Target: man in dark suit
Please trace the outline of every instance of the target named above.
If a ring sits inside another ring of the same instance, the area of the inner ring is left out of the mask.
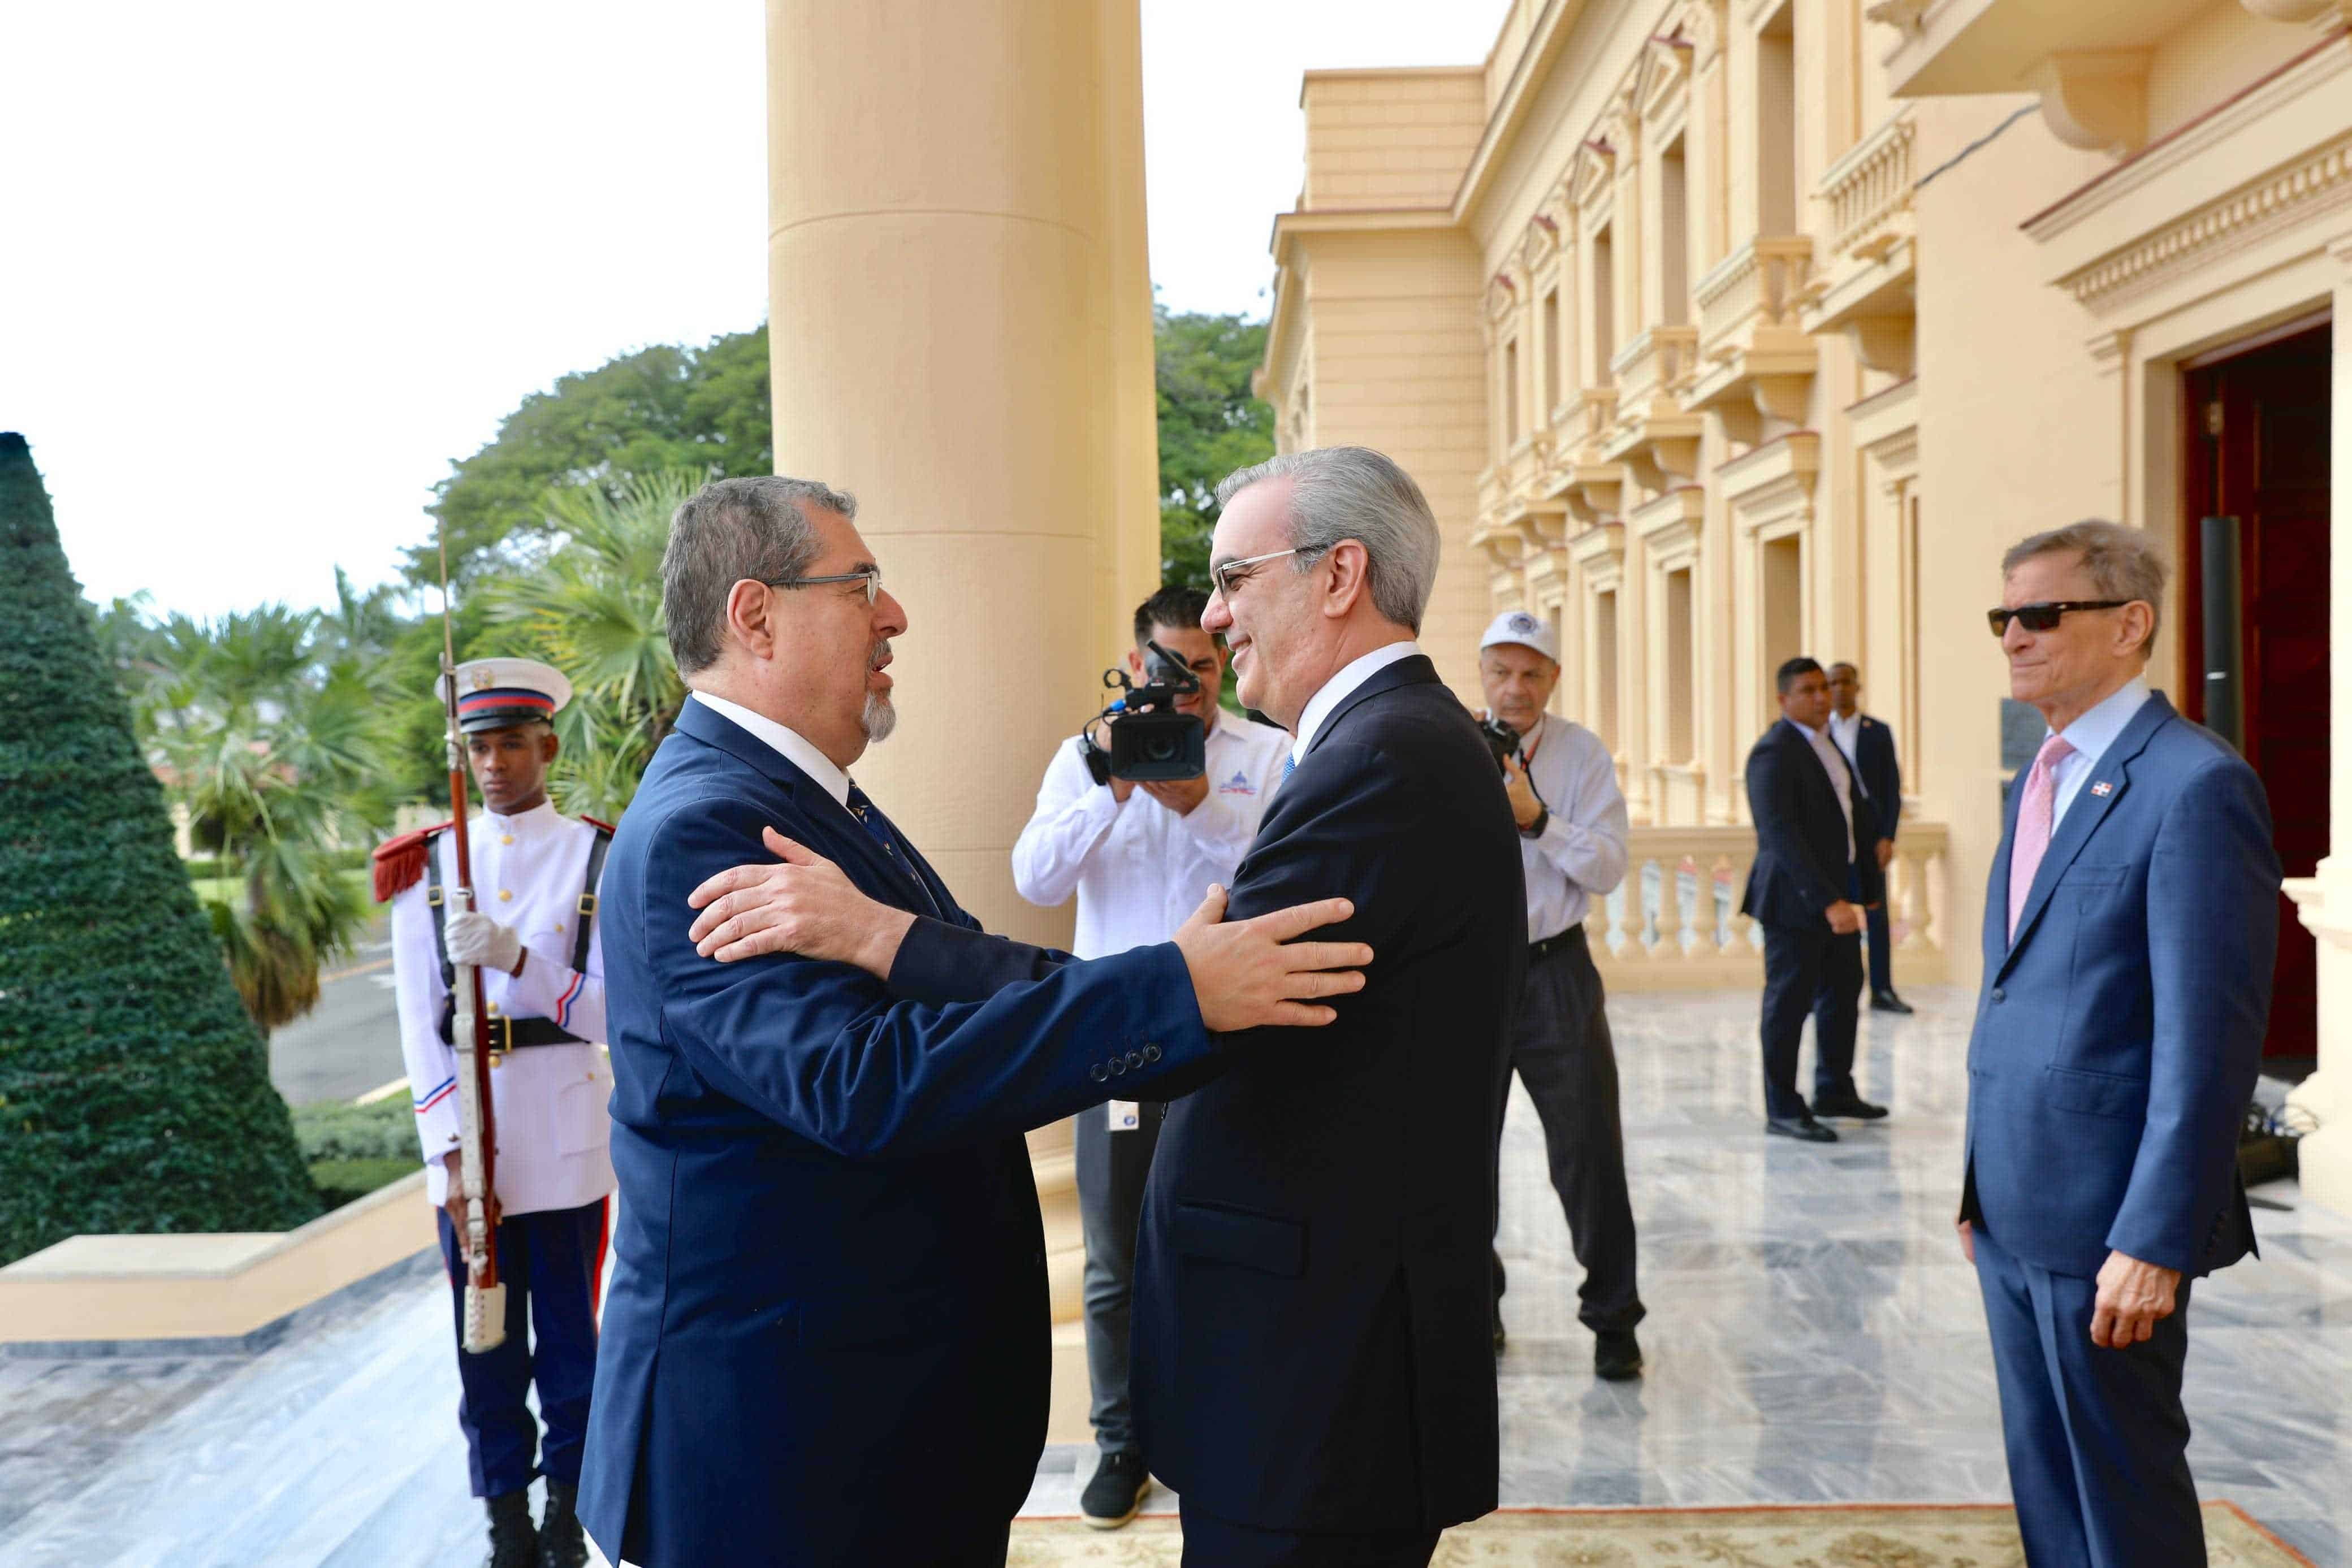
[[[762,477],[713,483],[678,510],[662,568],[667,635],[692,693],[613,841],[602,887],[619,1218],[579,1510],[600,1553],[646,1568],[866,1563],[961,1568],[1004,1562],[1009,1521],[1030,1488],[1045,1433],[1050,1347],[1040,1217],[1022,1131],[1192,1071],[1297,1049],[1306,1037],[1253,1027],[1331,1020],[1298,1000],[1356,989],[1362,976],[1307,972],[1370,957],[1360,945],[1280,943],[1346,912],[1345,904],[1217,925],[1214,898],[1172,940],[1087,963],[986,937],[921,856],[851,781],[845,768],[893,727],[889,644],[907,622],[852,523],[853,500],[813,482]],[[762,841],[862,915],[849,963],[770,954],[724,965],[705,955],[739,940],[730,869],[767,856]],[[984,1005],[964,1001],[959,967],[976,946],[997,963]],[[1315,1053],[1323,1071],[1345,1071],[1346,1051]]]
[[[1226,479],[1210,558],[1216,586],[1202,624],[1228,637],[1241,700],[1294,734],[1289,769],[1235,878],[1230,908],[1237,916],[1339,894],[1356,909],[1332,934],[1370,942],[1376,954],[1361,994],[1339,1000],[1339,1022],[1305,1051],[1232,1051],[1221,1074],[1171,1107],[1145,1198],[1135,1288],[1134,1402],[1147,1452],[1181,1500],[1186,1563],[1199,1567],[1425,1564],[1442,1529],[1496,1505],[1497,1425],[1487,1246],[1494,1221],[1495,1130],[1528,943],[1518,840],[1496,767],[1466,710],[1412,643],[1435,578],[1440,536],[1418,486],[1381,454],[1347,446],[1283,455]]]
[[[1969,1052],[1969,1097],[1959,1236],[1979,1275],[1998,1375],[2011,1479],[2028,1560],[2038,1568],[2189,1568],[2207,1563],[2181,1396],[2190,1280],[2254,1252],[2251,1218],[2236,1166],[2237,1131],[2258,1074],[2275,951],[2279,868],[2263,784],[2225,742],[2179,716],[2144,676],[2166,574],[2142,531],[2090,520],[2022,540],[2005,556],[2002,608],[1990,613],[2009,662],[2012,695],[2039,708],[2050,728],[2033,764],[2011,788],[2006,831],[1989,878],[1983,940],[1983,988]]]
[[[1847,760],[1872,805],[1877,838],[1874,852],[1882,874],[1894,856],[1901,804],[1902,781],[1893,731],[1883,721],[1860,710],[1861,679],[1857,666],[1848,661],[1832,664],[1825,674],[1832,709],[1828,722],[1831,737]],[[1872,1010],[1907,1016],[1915,1010],[1895,991],[1891,977],[1892,945],[1887,904],[1884,899],[1865,908],[1866,946]]]
[[[1852,1073],[1862,967],[1859,946],[1864,905],[1881,901],[1881,882],[1870,803],[1826,731],[1831,701],[1821,664],[1801,655],[1783,663],[1775,675],[1783,716],[1756,743],[1746,764],[1746,785],[1759,847],[1740,909],[1764,927],[1766,977],[1760,1020],[1768,1133],[1821,1144],[1838,1141],[1822,1117],[1876,1120],[1886,1111],[1861,1099]],[[1815,1023],[1815,1093],[1810,1106],[1795,1087],[1802,1024],[1809,1009]]]

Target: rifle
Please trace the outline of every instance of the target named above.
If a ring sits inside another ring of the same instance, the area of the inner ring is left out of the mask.
[[[475,1354],[493,1350],[503,1343],[506,1291],[499,1275],[495,1234],[488,1217],[495,1171],[495,1113],[490,1074],[492,1058],[485,993],[478,966],[456,965],[452,983],[452,1044],[457,1056],[461,1177],[466,1219],[461,1240],[469,1270],[464,1291],[462,1350]],[[459,725],[445,525],[439,529],[445,646],[441,661],[456,869],[451,896],[459,911],[474,910],[468,834],[467,758]]]

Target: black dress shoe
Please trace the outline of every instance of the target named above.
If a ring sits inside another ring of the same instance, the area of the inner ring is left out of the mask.
[[[1813,1143],[1833,1143],[1839,1141],[1836,1132],[1822,1125],[1811,1115],[1798,1117],[1768,1117],[1765,1129],[1769,1134],[1780,1135]]]
[[[1847,1098],[1816,1099],[1811,1105],[1811,1114],[1816,1118],[1831,1117],[1853,1120],[1874,1121],[1885,1118],[1888,1113],[1886,1107],[1871,1103],[1856,1096]]]
[[[550,1479],[547,1485],[547,1496],[539,1530],[537,1568],[584,1568],[589,1560],[583,1530],[576,1511],[578,1490],[576,1485]]]
[[[1083,1522],[1092,1529],[1109,1530],[1122,1526],[1135,1518],[1143,1496],[1150,1490],[1150,1479],[1143,1456],[1130,1452],[1103,1454],[1096,1474],[1081,1493],[1080,1509]]]
[[[1871,1009],[1874,1011],[1910,1016],[1916,1010],[1890,988],[1872,992]]]
[[[1617,1330],[1596,1331],[1595,1375],[1607,1382],[1638,1379],[1642,1375],[1643,1364],[1643,1355],[1634,1333],[1629,1329]]]
[[[482,1568],[536,1568],[538,1535],[529,1511],[528,1492],[519,1490],[485,1500],[488,1521],[489,1551]]]

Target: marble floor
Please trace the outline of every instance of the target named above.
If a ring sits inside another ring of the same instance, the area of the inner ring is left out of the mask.
[[[2005,1500],[1997,1406],[1976,1287],[1952,1238],[1969,996],[1922,991],[1916,1019],[1866,1016],[1861,1086],[1895,1115],[1829,1148],[1762,1137],[1750,996],[1714,993],[1633,997],[1612,1002],[1642,1258],[1648,1375],[1633,1385],[1597,1384],[1572,1300],[1578,1278],[1529,1105],[1517,1094],[1507,1130],[1501,1244],[1512,1278],[1501,1377],[1506,1505],[1667,1506],[1759,1502]],[[301,1316],[269,1350],[242,1355],[53,1360],[0,1356],[0,1568],[456,1568],[479,1562],[478,1511],[467,1495],[446,1295],[428,1266],[386,1277]],[[2352,1564],[2352,1221],[2304,1207],[2290,1183],[2263,1192],[2291,1209],[2257,1213],[2264,1257],[2215,1276],[2197,1295],[2189,1372],[2193,1465],[2204,1495],[2233,1500],[2320,1565]],[[1046,1453],[1027,1511],[1067,1514],[1092,1456],[1064,1447]]]

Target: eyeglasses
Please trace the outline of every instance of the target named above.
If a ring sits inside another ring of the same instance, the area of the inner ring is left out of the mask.
[[[1240,585],[1255,574],[1254,569],[1272,560],[1293,556],[1312,557],[1328,547],[1319,546],[1299,547],[1254,557],[1229,560],[1213,566],[1210,571],[1219,590],[1229,601]]]
[[[865,596],[869,606],[877,601],[880,589],[881,569],[877,566],[870,566],[854,571],[772,580],[761,580],[766,586],[786,589],[797,589],[856,581],[865,583]]]
[[[1987,612],[1991,631],[1996,637],[2004,636],[2013,618],[2029,632],[2041,632],[2056,629],[2064,614],[2070,612],[2116,609],[2137,601],[2044,601],[2011,608],[1996,608]]]

